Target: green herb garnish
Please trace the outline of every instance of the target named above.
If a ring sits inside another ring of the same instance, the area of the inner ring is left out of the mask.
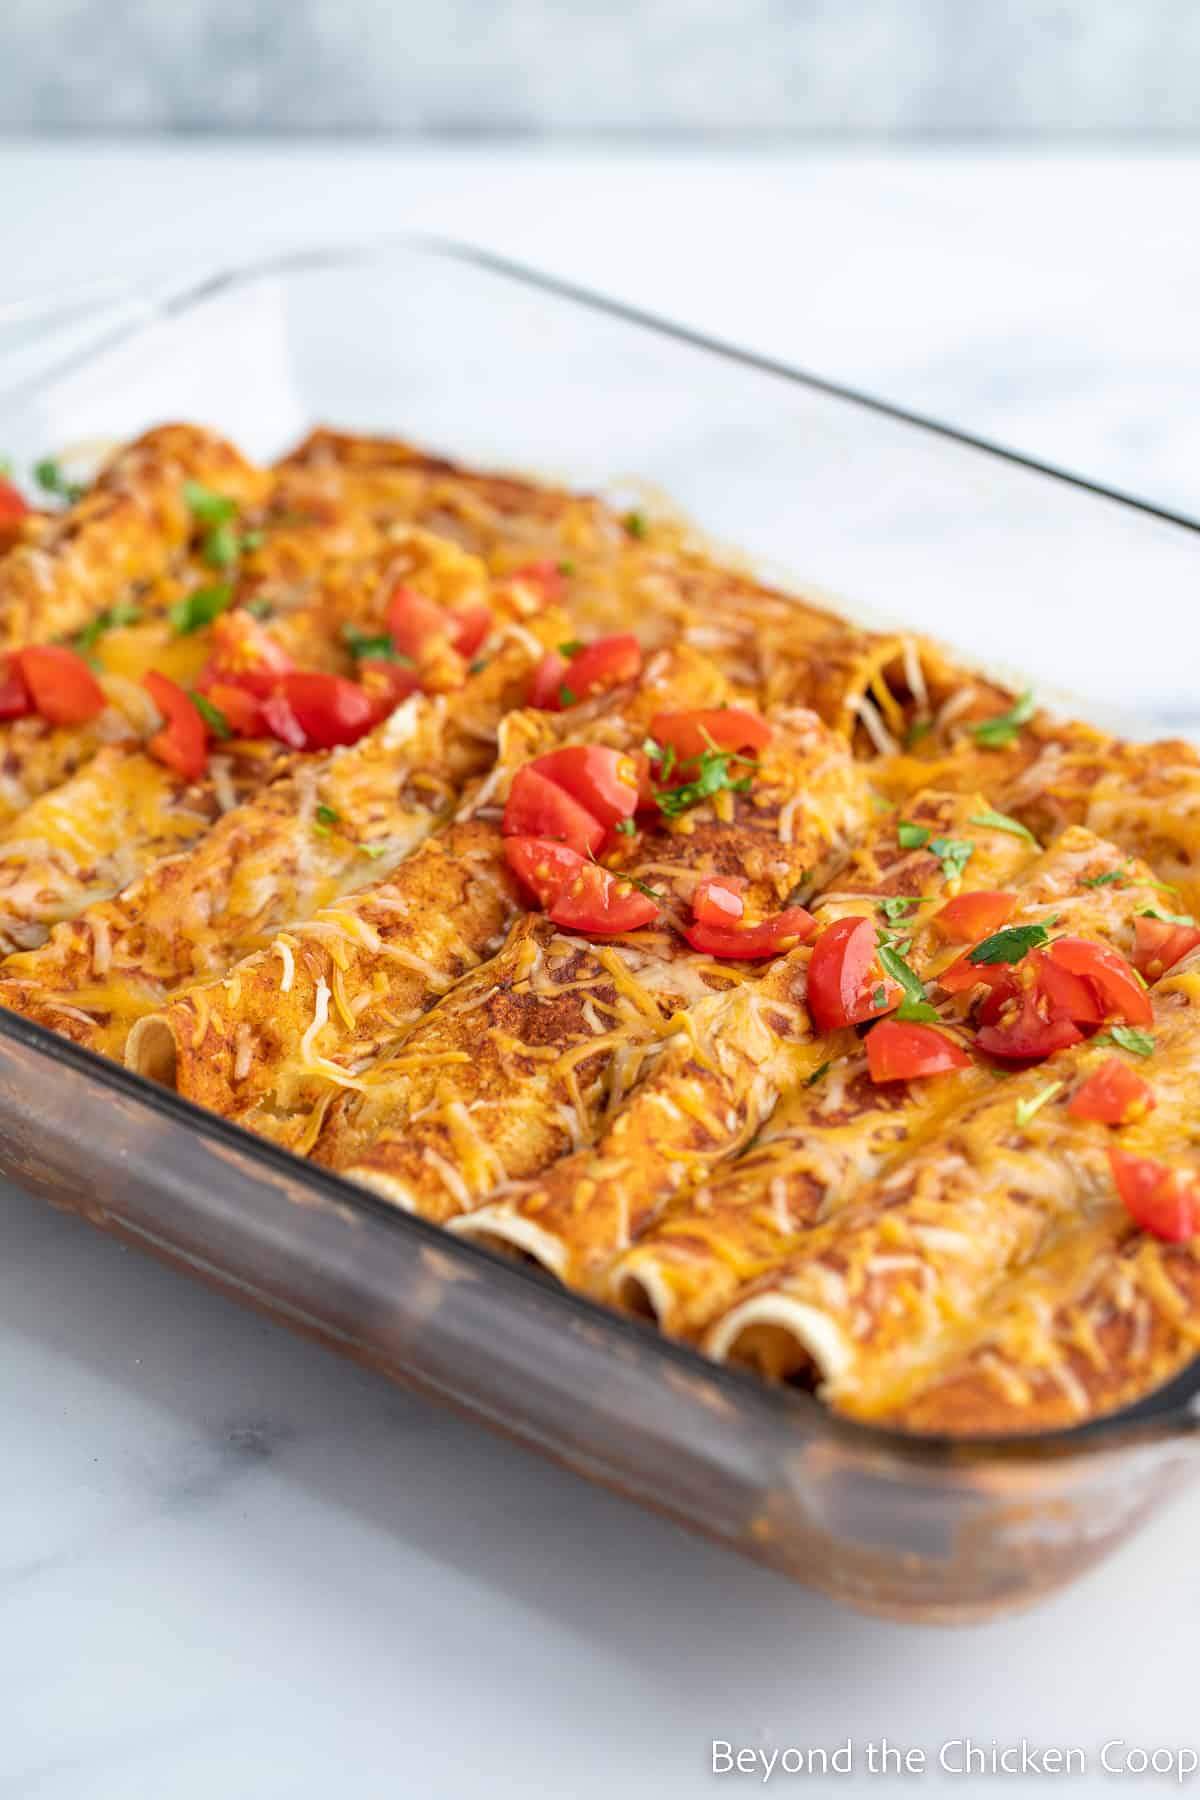
[[[1010,709],[1004,713],[968,726],[978,743],[985,748],[1003,748],[1009,746],[1019,735],[1020,728],[1032,718],[1035,709],[1032,689],[1021,694]]]
[[[968,952],[967,961],[974,965],[1011,964],[1018,962],[1032,950],[1049,942],[1048,932],[1043,924],[1031,924],[1023,926],[1006,927],[985,939]]]
[[[625,516],[623,521],[625,528],[629,535],[637,539],[643,539],[647,536],[648,526],[644,513],[637,511],[630,511]]]
[[[989,810],[968,820],[970,824],[994,828],[1018,837],[1036,846],[1037,840],[1033,833],[1019,821],[999,812]]]
[[[273,609],[270,601],[262,596],[258,596],[242,603],[245,610],[255,618],[260,620],[270,617]]]
[[[940,836],[931,840],[929,848],[941,861],[943,875],[947,881],[957,880],[974,852],[975,847],[972,841]]]
[[[901,819],[897,826],[897,836],[900,847],[906,849],[921,849],[928,843],[931,836],[931,829],[912,821]]]
[[[676,765],[677,757],[673,746],[662,747],[651,737],[646,737],[642,744],[642,750],[651,760],[660,764],[658,779],[665,782]]]
[[[1048,1084],[1028,1100],[1018,1101],[1015,1107],[1015,1114],[1017,1125],[1022,1128],[1028,1125],[1037,1112],[1060,1092],[1065,1086],[1064,1081],[1058,1080]]]
[[[102,612],[77,633],[72,640],[72,646],[81,654],[86,656],[98,640],[110,630],[140,622],[143,615],[141,608],[130,602],[118,602]]]
[[[676,787],[654,790],[654,797],[661,811],[668,817],[674,818],[698,804],[722,791],[741,793],[749,791],[752,778],[748,775],[735,779],[729,773],[732,764],[756,765],[756,759],[734,752],[706,749],[697,760],[689,758],[687,762],[698,761],[697,774],[694,779]]]
[[[558,650],[561,655],[569,659],[578,654],[584,647],[584,640],[573,639],[559,644]]]
[[[387,853],[388,847],[386,843],[361,843],[357,846],[360,853],[372,860],[376,860],[383,856]]]
[[[566,683],[559,683],[558,696],[560,704],[563,708],[570,708],[577,704],[577,695]]]
[[[929,719],[916,719],[909,725],[905,738],[905,748],[913,748],[933,731],[933,722]]]
[[[831,1060],[826,1060],[805,1080],[804,1084],[807,1088],[815,1085],[828,1070],[831,1066]]]
[[[66,477],[57,461],[51,457],[39,461],[35,464],[33,472],[35,481],[42,490],[64,500],[69,504],[78,501],[86,490],[81,484],[73,483]]]
[[[1111,1026],[1107,1032],[1096,1036],[1092,1041],[1096,1043],[1110,1041],[1120,1048],[1142,1057],[1152,1056],[1156,1047],[1156,1039],[1154,1034],[1137,1028],[1118,1024]]]
[[[316,807],[315,815],[318,822],[327,825],[331,826],[340,822],[341,815],[333,808],[325,804],[321,804]]]
[[[936,1020],[938,1015],[926,998],[925,988],[919,977],[894,946],[880,941],[878,948],[879,961],[887,974],[900,984],[905,995],[895,1015],[899,1020]]]
[[[232,730],[224,713],[204,695],[193,689],[190,693],[190,698],[206,724],[218,739],[229,739],[232,735]]]
[[[873,1005],[878,1009],[883,1009],[886,1005],[887,998],[885,986],[881,984],[876,987],[873,996]]]
[[[878,909],[891,924],[901,921],[914,909],[924,904],[932,904],[929,898],[917,896],[892,896],[877,901]]]
[[[205,534],[201,547],[201,555],[204,562],[210,567],[219,569],[228,567],[237,560],[240,553],[240,542],[237,532],[230,523],[223,522],[211,526]]]
[[[232,604],[233,589],[225,583],[195,590],[172,605],[168,610],[167,617],[176,635],[188,635],[211,623]]]
[[[183,499],[195,518],[206,524],[219,524],[232,520],[237,514],[237,501],[190,479],[183,484]]]
[[[1148,907],[1139,909],[1138,916],[1151,918],[1174,925],[1189,927],[1194,927],[1196,923],[1195,918],[1191,915],[1166,913],[1155,908]]]
[[[357,660],[367,659],[388,661],[410,667],[414,666],[411,658],[396,650],[393,640],[389,634],[371,634],[350,623],[343,625],[342,636],[353,657]]]
[[[1092,888],[1096,888],[1112,884],[1123,884],[1128,880],[1127,869],[1123,868],[1106,872],[1094,877],[1082,879],[1081,885]]]
[[[635,835],[637,829],[633,818],[625,818],[618,821],[615,826],[615,830],[620,834],[627,836],[631,836]]]

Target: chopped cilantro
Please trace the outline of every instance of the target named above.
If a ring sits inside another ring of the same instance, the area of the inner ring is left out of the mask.
[[[229,607],[233,598],[233,590],[227,583],[195,590],[168,608],[168,619],[176,635],[188,635],[209,624]]]
[[[628,512],[625,516],[623,523],[628,534],[637,539],[643,539],[647,536],[648,526],[645,514],[637,510]]]
[[[1008,747],[1017,737],[1021,727],[1031,719],[1035,710],[1032,689],[1023,692],[1007,712],[971,725],[968,728],[982,747],[992,749]]]
[[[1112,884],[1125,884],[1128,879],[1127,866],[1106,872],[1094,877],[1083,878],[1082,885],[1088,887],[1100,887]]]
[[[35,464],[33,472],[36,483],[45,492],[56,496],[71,504],[80,499],[86,490],[82,485],[72,482],[66,477],[57,461],[51,457],[39,461]]]
[[[563,577],[569,577],[575,574],[575,564],[569,560],[559,560],[557,565],[558,571]]]
[[[906,849],[914,849],[923,848],[929,841],[932,832],[929,828],[912,821],[901,819],[897,826],[897,836],[900,847]]]
[[[890,923],[895,923],[905,918],[909,912],[921,905],[933,903],[927,898],[918,896],[893,896],[882,899],[877,902],[879,910]]]
[[[615,830],[622,835],[631,836],[635,835],[637,829],[633,818],[625,818],[620,820],[616,823]]]
[[[316,809],[316,818],[320,823],[331,826],[340,822],[341,815],[334,809],[325,804],[319,804]]]
[[[1174,925],[1189,927],[1194,927],[1196,923],[1195,919],[1192,915],[1167,913],[1155,908],[1147,907],[1139,910],[1138,916],[1151,918]]]
[[[204,695],[192,689],[190,698],[206,724],[216,737],[226,740],[232,736],[231,728],[223,712]]]
[[[1043,924],[1031,925],[1006,927],[985,939],[968,952],[967,959],[973,965],[987,965],[1019,962],[1030,951],[1049,942],[1048,932]]]
[[[240,547],[242,553],[249,553],[261,547],[265,540],[266,533],[260,529],[255,529],[243,533],[241,538]]]
[[[240,552],[240,540],[232,525],[226,521],[211,525],[205,534],[201,547],[202,559],[210,568],[226,568],[238,559]]]
[[[675,766],[677,760],[676,753],[673,746],[661,747],[651,736],[643,739],[642,750],[651,760],[661,765],[658,771],[658,780],[666,782]]]
[[[559,683],[558,696],[560,704],[563,708],[570,708],[577,704],[577,694],[565,683]]]
[[[358,848],[360,853],[372,860],[376,860],[383,856],[387,853],[388,846],[384,843],[359,843]]]
[[[566,658],[570,659],[577,655],[584,647],[584,640],[572,639],[559,644],[558,649],[559,653]]]
[[[873,1005],[877,1008],[883,1008],[886,1004],[887,998],[885,985],[881,984],[876,987],[873,996]]]
[[[1016,1123],[1022,1128],[1029,1124],[1038,1111],[1058,1094],[1066,1086],[1063,1080],[1057,1080],[1046,1085],[1028,1100],[1018,1101],[1015,1107]]]
[[[72,640],[72,646],[81,654],[86,655],[100,638],[112,629],[137,623],[143,616],[141,608],[130,602],[118,602],[102,612],[79,631]]]
[[[831,1066],[831,1060],[826,1060],[811,1074],[806,1079],[804,1085],[810,1087],[816,1084],[829,1069]]]
[[[655,788],[654,797],[661,811],[668,817],[674,818],[696,805],[722,791],[744,793],[751,787],[751,777],[747,775],[736,779],[730,775],[730,766],[736,763],[754,765],[754,759],[732,752],[707,749],[696,759],[687,759],[697,761],[697,775],[692,780],[672,788]]]
[[[1155,1034],[1137,1028],[1118,1024],[1110,1027],[1108,1032],[1094,1038],[1092,1042],[1111,1041],[1117,1046],[1141,1057],[1148,1057],[1152,1055],[1156,1046]]]
[[[627,881],[637,890],[657,903],[661,905],[664,896],[636,876],[621,874],[618,879]]]
[[[387,634],[369,634],[350,622],[343,626],[342,635],[354,659],[384,660],[411,667],[413,663],[411,658],[396,650],[391,636]]]
[[[999,812],[990,810],[971,817],[970,824],[993,828],[1021,838],[1036,846],[1037,840],[1033,833],[1021,822]]]
[[[929,849],[941,860],[943,877],[948,881],[957,880],[974,852],[973,841],[942,836],[930,840]]]
[[[199,482],[191,480],[184,482],[183,491],[184,501],[195,518],[206,524],[220,524],[232,520],[236,515],[237,503],[231,498],[208,488]]]
[[[882,941],[878,948],[879,961],[887,974],[900,984],[904,992],[904,998],[897,1010],[896,1018],[908,1020],[936,1020],[938,1015],[926,999],[925,988],[919,977],[894,946]]]
[[[927,719],[915,719],[908,728],[905,738],[905,748],[913,748],[933,731],[933,720]]]
[[[477,658],[468,665],[468,672],[473,675],[479,674],[487,668],[490,659],[486,657],[481,658]]]
[[[258,596],[244,602],[244,610],[257,619],[264,619],[271,616],[272,612],[271,602],[263,596]]]

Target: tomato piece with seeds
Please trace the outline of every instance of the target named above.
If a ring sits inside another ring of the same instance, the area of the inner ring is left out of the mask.
[[[33,710],[53,724],[64,726],[86,723],[103,711],[107,703],[103,690],[85,659],[72,649],[57,645],[33,645],[17,653],[21,675],[31,699]]]
[[[605,827],[598,819],[560,786],[530,764],[519,769],[513,779],[502,820],[502,831],[505,836],[545,838],[563,843],[584,857],[594,854],[605,837]]]
[[[1132,961],[1134,967],[1147,981],[1154,982],[1200,943],[1200,927],[1145,916],[1135,918],[1135,943]]]
[[[504,840],[504,852],[507,863],[525,887],[535,896],[543,911],[549,908],[567,882],[578,874],[586,859],[563,843],[540,837],[509,837]]]
[[[1008,922],[1016,905],[1016,896],[1003,891],[978,890],[957,895],[940,908],[931,921],[934,930],[947,942],[975,944],[997,931]]]
[[[698,924],[706,926],[728,927],[736,925],[744,915],[743,891],[746,885],[744,878],[724,875],[706,875],[698,882],[692,901],[693,916]]]
[[[147,747],[149,753],[189,781],[197,780],[205,773],[208,761],[208,729],[198,709],[184,689],[158,671],[149,671],[144,678],[144,685],[164,720],[164,726],[150,738]]]
[[[558,785],[608,830],[634,814],[639,798],[638,769],[631,758],[610,747],[572,744],[538,756],[529,766],[544,778]]]
[[[878,1084],[899,1080],[910,1080],[970,1067],[971,1059],[963,1048],[943,1031],[927,1023],[884,1018],[871,1029],[866,1038],[868,1069],[871,1080]]]
[[[1156,1104],[1153,1091],[1147,1082],[1117,1056],[1107,1059],[1084,1080],[1069,1100],[1067,1111],[1074,1118],[1116,1126],[1131,1123],[1144,1116]]]
[[[903,995],[899,983],[884,974],[877,960],[876,928],[868,918],[850,917],[835,921],[822,932],[814,946],[808,972],[808,1007],[820,1030],[835,1030],[877,1017],[896,1006]]]
[[[1141,1229],[1167,1242],[1183,1242],[1195,1237],[1200,1230],[1200,1185],[1195,1174],[1172,1168],[1156,1158],[1134,1155],[1113,1144],[1108,1151],[1109,1163],[1117,1191],[1127,1211]]]
[[[799,906],[785,909],[755,924],[716,925],[696,921],[684,928],[684,936],[691,947],[701,953],[723,959],[742,960],[758,960],[785,953],[808,939],[816,929],[816,922],[805,908]]]
[[[758,753],[771,741],[771,728],[760,716],[744,708],[728,707],[666,712],[655,715],[650,724],[650,736],[660,746],[674,751],[677,762],[684,763],[698,759],[707,750]]]
[[[593,862],[581,862],[581,866],[560,890],[548,909],[550,920],[563,927],[595,935],[611,935],[633,931],[654,921],[659,915],[659,908],[655,901],[632,884]]]

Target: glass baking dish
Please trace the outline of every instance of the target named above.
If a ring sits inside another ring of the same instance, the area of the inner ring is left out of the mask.
[[[1200,591],[1200,527],[876,403],[456,245],[411,240],[360,251],[317,252],[111,299],[90,333],[73,310],[69,337],[0,362],[3,446],[21,460],[98,439],[124,438],[173,416],[207,421],[267,459],[316,423],[404,435],[459,459],[638,493],[660,490],[763,571],[866,617],[900,620],[951,641],[989,668],[1035,671],[1041,690],[1086,693],[1092,717],[1126,713],[1176,731],[1199,718],[1186,655],[1168,655]],[[915,1619],[956,1620],[1035,1600],[1097,1561],[1197,1468],[1193,1374],[1123,1415],[1072,1432],[967,1445],[920,1439],[835,1420],[814,1399],[724,1368],[282,1152],[15,1016],[0,1011],[0,1173],[399,1380],[635,1499],[856,1606]]]

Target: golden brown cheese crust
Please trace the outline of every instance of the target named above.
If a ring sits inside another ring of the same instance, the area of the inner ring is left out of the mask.
[[[1113,1048],[1085,1043],[1018,1075],[999,1076],[979,1057],[953,1074],[876,1084],[859,1033],[814,1031],[805,1000],[811,945],[758,964],[697,953],[681,938],[702,876],[739,876],[751,917],[804,900],[822,930],[847,915],[871,919],[931,987],[946,1035],[970,1047],[978,992],[946,999],[932,983],[962,948],[939,935],[933,915],[959,891],[1007,889],[1015,925],[1041,921],[1132,956],[1139,916],[1200,901],[1200,756],[1186,744],[1130,745],[1032,708],[914,633],[866,631],[717,557],[685,520],[534,481],[466,469],[400,442],[318,431],[273,470],[257,470],[211,432],[168,425],[116,456],[83,500],[20,531],[0,563],[0,628],[8,648],[70,635],[112,610],[139,612],[89,641],[109,706],[83,727],[0,726],[0,1000],[457,1231],[538,1262],[559,1280],[654,1317],[663,1329],[775,1375],[819,1382],[831,1403],[858,1417],[934,1432],[1043,1429],[1114,1409],[1184,1366],[1200,1328],[1197,1253],[1138,1232],[1116,1197],[1106,1155],[1111,1143],[1192,1166],[1198,973],[1187,962],[1155,986],[1154,1051],[1140,1064],[1158,1104],[1120,1132],[1069,1115],[1070,1094]],[[191,687],[212,650],[212,629],[179,633],[171,608],[214,578],[187,481],[233,499],[246,540],[228,584],[299,667],[354,674],[345,628],[381,632],[397,584],[454,611],[486,604],[503,625],[470,674],[443,645],[419,669],[424,692],[351,750],[298,756],[268,743],[219,745],[206,779],[187,786],[143,750],[158,721],[140,684],[152,667]],[[602,860],[660,897],[660,922],[614,942],[563,931],[533,911],[505,861],[500,815],[517,767],[569,741],[637,752],[659,712],[726,705],[762,711],[773,731],[745,792],[726,790],[603,846]],[[639,680],[553,715],[525,707],[531,671],[548,647],[611,631],[636,633],[646,654]],[[925,843],[901,841],[900,820],[925,828]],[[966,863],[935,846],[970,840]]]

